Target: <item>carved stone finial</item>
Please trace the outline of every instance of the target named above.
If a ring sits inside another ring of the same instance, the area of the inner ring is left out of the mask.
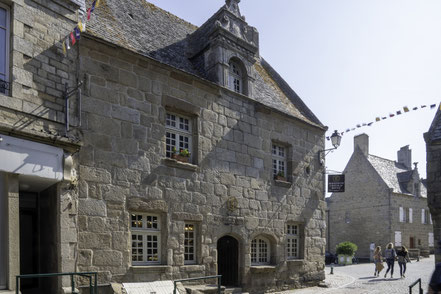
[[[418,162],[414,162],[413,165],[414,163],[414,168],[417,169]]]
[[[240,17],[240,13],[239,6],[240,0],[226,0],[226,5],[227,9],[231,11],[234,14]]]

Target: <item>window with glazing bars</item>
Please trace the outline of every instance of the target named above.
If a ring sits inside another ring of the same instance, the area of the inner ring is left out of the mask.
[[[132,262],[133,265],[140,265],[157,264],[161,262],[161,225],[159,215],[143,214],[131,214],[131,224],[132,246],[131,244]]]
[[[171,157],[175,149],[178,153],[183,150],[190,152],[190,156],[191,158],[192,135],[191,119],[187,117],[176,114],[170,113],[166,113],[166,157]]]

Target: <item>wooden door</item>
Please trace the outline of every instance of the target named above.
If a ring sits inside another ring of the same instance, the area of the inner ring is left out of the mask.
[[[217,244],[218,256],[218,274],[222,276],[222,285],[227,286],[238,286],[238,241],[234,238],[230,236],[224,236],[218,240]]]
[[[415,247],[414,241],[414,237],[410,237],[409,242],[409,248],[415,248],[414,245]]]

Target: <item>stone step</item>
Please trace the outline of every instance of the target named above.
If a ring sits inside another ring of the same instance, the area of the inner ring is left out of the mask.
[[[225,289],[224,294],[243,294],[241,293],[245,294],[242,292],[242,288],[238,288],[228,287],[226,288]]]

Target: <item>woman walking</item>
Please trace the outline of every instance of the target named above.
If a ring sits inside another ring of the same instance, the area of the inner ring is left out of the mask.
[[[401,278],[403,278],[405,277],[406,267],[406,263],[410,261],[407,248],[405,246],[401,246],[401,248],[397,253],[398,259],[398,263],[400,268],[400,272]]]
[[[381,248],[380,246],[379,246],[377,246],[374,251],[373,256],[373,258],[375,266],[374,276],[379,276],[379,274],[382,268],[380,270],[380,263],[382,267],[382,263]]]
[[[388,272],[390,271],[391,273],[391,278],[393,278],[394,265],[396,257],[396,252],[394,248],[392,243],[389,243],[385,251],[385,256],[386,262],[388,267],[384,276],[386,278]]]

